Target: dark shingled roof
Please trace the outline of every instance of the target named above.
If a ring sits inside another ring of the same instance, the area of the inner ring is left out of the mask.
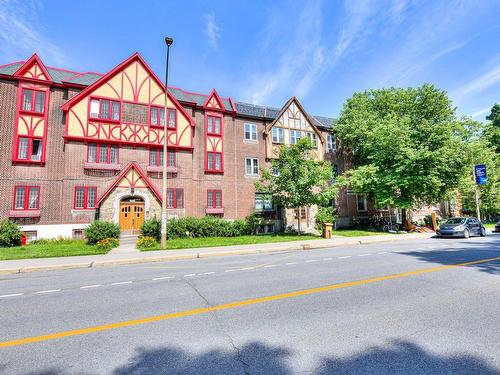
[[[101,74],[89,72],[85,73],[80,73],[62,70],[55,68],[47,67],[47,70],[51,76],[52,80],[56,83],[70,83],[88,86],[92,84],[102,77]],[[274,120],[280,112],[279,108],[257,105],[241,102],[235,102],[236,113],[243,116],[266,119],[267,120]],[[207,99],[208,95],[190,92],[174,87],[169,87],[169,92],[178,100],[182,102],[191,103],[202,106]],[[0,74],[7,75],[12,75],[25,63],[21,61],[6,65],[0,66]],[[316,121],[316,126],[325,129],[330,129],[335,122],[335,119],[321,116],[312,116]],[[234,111],[229,98],[221,98],[225,110],[230,111]]]

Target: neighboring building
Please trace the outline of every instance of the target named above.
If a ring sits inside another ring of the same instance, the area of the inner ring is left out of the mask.
[[[168,179],[167,202],[169,217],[216,215],[228,219],[244,218],[255,210],[265,219],[261,232],[268,232],[296,226],[296,215],[302,215],[304,229],[314,230],[314,211],[311,207],[298,212],[274,207],[267,197],[255,191],[254,183],[259,177],[259,168],[270,166],[269,160],[277,156],[280,144],[295,143],[300,137],[309,137],[316,145],[316,154],[320,160],[331,159],[337,168],[344,168],[343,159],[329,130],[334,119],[309,115],[294,96],[280,109],[235,102],[230,98],[221,98],[214,89],[210,94],[199,94],[172,87],[168,91],[168,113],[166,126],[164,114],[164,86],[137,52],[104,75],[90,72],[80,73],[45,66],[36,53],[27,61],[0,66],[0,157],[0,218],[8,217],[18,222],[30,237],[81,236],[83,227],[96,218],[118,222],[123,230],[137,230],[144,219],[161,216],[161,167],[163,158],[162,143],[166,127],[168,138]],[[349,217],[353,213],[346,199],[356,208],[356,200],[345,196],[339,200],[339,211]]]

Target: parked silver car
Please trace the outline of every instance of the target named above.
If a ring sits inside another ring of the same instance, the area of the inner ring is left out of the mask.
[[[457,217],[448,219],[445,223],[440,225],[436,233],[438,237],[459,237],[468,238],[473,235],[486,236],[486,230],[483,224],[476,218]]]

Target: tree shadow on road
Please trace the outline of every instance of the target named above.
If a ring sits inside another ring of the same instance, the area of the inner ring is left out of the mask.
[[[409,251],[399,252],[399,254],[412,256],[416,257],[420,260],[432,263],[437,263],[445,265],[457,264],[498,257],[500,257],[500,242],[495,243],[482,241],[478,238],[472,238],[468,240],[464,240],[458,247],[456,242],[448,242],[454,245],[447,250]],[[490,274],[500,274],[500,259],[488,262],[472,264],[465,266],[477,269]],[[446,246],[448,239],[433,239]],[[495,244],[499,248],[494,248]]]
[[[144,347],[137,349],[136,353],[127,364],[120,366],[110,373],[114,375],[129,375],[206,374],[263,374],[290,375],[296,373],[289,365],[293,354],[291,349],[270,346],[259,342],[252,342],[231,351],[216,349],[201,353],[194,353],[173,347],[148,348]],[[468,354],[457,354],[449,356],[441,356],[427,351],[415,344],[407,341],[394,341],[386,345],[368,348],[362,352],[351,357],[341,357],[329,356],[320,358],[316,368],[306,372],[315,375],[346,374],[442,374],[446,375],[469,374],[499,375],[500,371],[492,367],[483,360]],[[70,373],[64,370],[50,369],[45,371],[29,373],[31,375],[65,375]],[[329,351],[326,346],[324,350]]]

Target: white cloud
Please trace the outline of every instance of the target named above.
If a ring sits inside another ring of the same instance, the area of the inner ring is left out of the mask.
[[[205,27],[205,32],[209,46],[215,51],[217,50],[218,45],[218,41],[220,37],[220,26],[216,24],[215,17],[213,14],[206,14],[205,17],[206,24]]]
[[[500,82],[500,65],[497,65],[485,73],[477,77],[455,90],[452,95],[456,98],[463,98],[463,97],[482,92]]]
[[[480,118],[478,117],[484,118],[485,116],[485,115],[489,114],[491,110],[491,106],[484,108],[475,112],[470,115],[473,118]]]
[[[36,51],[43,59],[49,60],[52,64],[61,65],[66,65],[66,59],[64,54],[59,47],[46,38],[43,31],[38,25],[40,25],[39,12],[40,14],[41,4],[35,1],[0,0],[0,53],[2,57],[8,60],[17,59],[25,59]]]

